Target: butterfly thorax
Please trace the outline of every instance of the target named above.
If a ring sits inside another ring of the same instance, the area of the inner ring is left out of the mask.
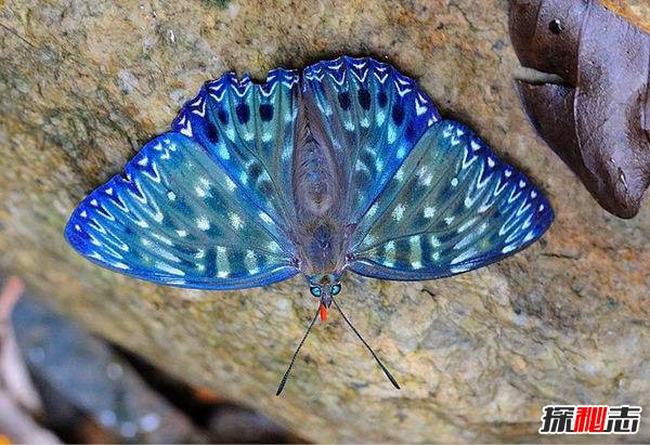
[[[323,221],[312,221],[304,225],[299,232],[301,238],[299,251],[301,270],[306,275],[320,274],[322,275],[340,273],[344,267],[345,249],[345,241],[341,235],[341,231],[340,226],[333,221],[329,220]]]

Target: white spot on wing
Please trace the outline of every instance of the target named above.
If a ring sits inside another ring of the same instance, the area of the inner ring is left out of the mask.
[[[156,261],[154,265],[156,268],[164,272],[166,272],[170,274],[179,276],[183,276],[186,274],[181,270],[173,267],[166,263],[160,261]]]
[[[248,250],[245,257],[244,261],[248,271],[251,274],[255,274],[259,272],[258,264],[258,260],[256,255],[254,251],[250,250]]]
[[[453,259],[452,258],[451,264],[454,265],[464,261],[471,258],[476,254],[476,250],[474,249],[468,249],[468,250],[462,253]]]
[[[192,131],[191,122],[189,121],[187,121],[186,126],[185,126],[179,131],[183,134],[189,137],[192,137],[193,135]]]
[[[394,265],[396,250],[394,241],[391,241],[385,244],[385,256],[383,260],[383,264],[388,267],[390,267],[394,266]]]
[[[226,146],[222,144],[219,148],[218,152],[220,157],[225,160],[229,160],[230,159],[230,155],[228,150],[227,150]]]
[[[210,223],[207,218],[203,217],[199,217],[196,221],[197,228],[198,228],[203,231],[207,231],[210,227]]]
[[[420,104],[420,100],[418,99],[415,100],[416,110],[416,115],[419,116],[423,114],[427,111],[427,107],[423,105]]]
[[[208,194],[208,190],[200,185],[197,185],[195,188],[195,192],[197,196],[197,197],[202,198],[206,197]]]
[[[435,212],[435,208],[433,207],[425,207],[424,212],[424,217],[428,219],[430,219],[434,216]]]
[[[422,258],[422,251],[420,243],[420,236],[413,236],[409,238],[410,250],[410,261],[412,269],[419,269],[423,267],[421,262]]]
[[[368,210],[367,213],[367,215],[371,217],[375,215],[378,209],[378,203],[375,202]]]
[[[358,159],[355,165],[355,171],[369,171],[368,167],[359,159]]]
[[[230,272],[230,266],[228,258],[226,248],[220,246],[216,248],[217,256],[217,277],[221,278],[225,278],[229,276]]]
[[[399,222],[403,217],[406,207],[401,203],[400,203],[393,209],[392,214],[393,219]]]
[[[229,218],[231,225],[235,230],[239,230],[244,226],[244,222],[238,214],[234,212],[230,212],[229,214]]]
[[[259,214],[260,219],[267,224],[272,224],[273,222],[272,218],[265,212],[261,211]]]
[[[237,186],[234,181],[233,181],[228,177],[226,177],[225,180],[227,189],[231,192],[233,192],[237,187]]]

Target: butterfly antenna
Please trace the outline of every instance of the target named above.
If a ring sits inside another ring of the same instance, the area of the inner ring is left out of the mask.
[[[379,366],[396,389],[401,389],[399,385],[396,380],[384,365],[373,350],[356,329],[349,320],[344,313],[336,300],[332,295],[332,300],[343,318],[357,336],[369,351],[377,362]]]
[[[313,319],[309,325],[305,333],[296,350],[293,355],[289,365],[281,381],[276,393],[276,396],[279,396],[283,390],[285,386],[295,361],[300,350],[309,334],[317,319],[319,315],[320,311],[320,305]]]

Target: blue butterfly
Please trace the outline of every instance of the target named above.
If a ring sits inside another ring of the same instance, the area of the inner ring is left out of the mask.
[[[413,81],[389,65],[372,59],[344,57],[319,62],[299,71],[277,69],[270,71],[264,84],[253,83],[247,74],[239,80],[232,72],[204,84],[198,94],[183,106],[169,131],[151,140],[126,165],[124,171],[90,193],[75,209],[65,229],[66,239],[81,255],[106,268],[155,283],[199,289],[226,290],[270,285],[302,273],[320,306],[309,328],[320,315],[323,320],[338,293],[345,270],[384,280],[430,280],[466,272],[500,260],[530,245],[549,228],[554,214],[547,200],[527,177],[499,159],[473,131],[456,121],[443,119],[430,99]]]

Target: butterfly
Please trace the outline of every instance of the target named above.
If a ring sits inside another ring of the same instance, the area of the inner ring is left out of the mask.
[[[127,163],[123,171],[90,193],[72,213],[64,233],[73,248],[93,262],[114,271],[163,285],[210,290],[227,290],[266,286],[302,273],[313,296],[319,300],[318,309],[294,356],[277,393],[281,392],[296,355],[318,317],[324,320],[333,302],[396,387],[400,387],[340,309],[336,297],[342,290],[342,277],[347,271],[384,280],[430,280],[462,273],[496,262],[525,248],[540,237],[552,223],[553,212],[547,200],[526,176],[501,160],[471,129],[456,121],[443,119],[433,102],[415,82],[390,65],[373,59],[342,57],[313,64],[302,71],[273,69],[261,85],[231,72],[204,84],[197,95],[183,106],[169,130],[150,141]]]

